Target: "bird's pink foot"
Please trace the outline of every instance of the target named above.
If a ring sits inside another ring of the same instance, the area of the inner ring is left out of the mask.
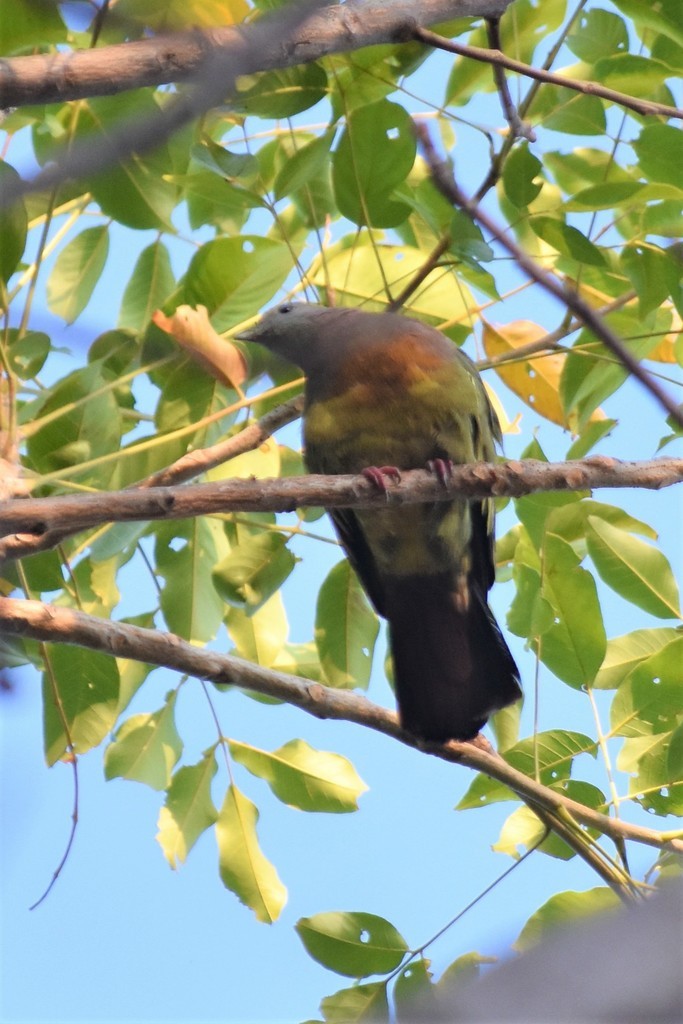
[[[453,469],[453,462],[449,459],[436,458],[427,462],[427,467],[430,472],[434,473],[437,478],[443,486],[447,486],[452,477]]]
[[[362,475],[377,487],[381,492],[386,493],[388,489],[387,484],[387,477],[395,483],[401,482],[401,474],[398,468],[394,466],[384,466],[380,467],[370,466],[362,470]]]

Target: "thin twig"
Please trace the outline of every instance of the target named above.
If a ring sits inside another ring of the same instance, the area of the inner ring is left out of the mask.
[[[621,340],[602,320],[598,314],[575,292],[545,270],[513,241],[481,207],[467,197],[454,179],[449,165],[439,158],[426,128],[423,124],[415,122],[415,128],[436,185],[445,197],[456,206],[462,208],[477,223],[492,235],[507,251],[525,273],[556,298],[587,326],[600,341],[608,347],[625,367],[658,401],[676,423],[683,426],[683,412],[677,404],[643,368],[637,359],[625,346]]]
[[[511,96],[503,65],[498,62],[492,62],[493,73],[505,118],[510,128],[513,138],[523,138],[532,143],[536,141],[536,135],[531,125],[522,120]],[[502,49],[499,27],[501,18],[495,17],[486,20],[489,47],[491,51],[501,53]]]
[[[677,107],[635,97],[610,89],[595,82],[572,79],[549,71],[538,69],[509,57],[498,49],[488,49],[456,42],[422,27],[415,27],[414,38],[426,44],[471,59],[507,69],[537,80],[543,83],[555,85],[588,95],[593,95],[629,109],[644,116],[660,116],[683,119],[683,110]]]

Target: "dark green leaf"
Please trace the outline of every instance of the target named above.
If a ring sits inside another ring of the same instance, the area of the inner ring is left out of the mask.
[[[330,685],[341,688],[368,688],[373,653],[379,627],[376,615],[371,608],[356,576],[345,559],[331,570],[319,591],[316,613],[315,639],[326,682]]]
[[[503,172],[503,185],[507,198],[518,208],[525,208],[534,200],[541,190],[542,182],[536,181],[542,170],[542,165],[540,161],[529,149],[528,145],[521,145],[514,148],[505,161]]]
[[[28,219],[26,208],[23,200],[17,200],[10,206],[0,207],[0,237],[2,241],[0,248],[0,282],[7,282],[16,269],[24,251],[27,233]],[[16,188],[21,179],[15,169],[4,161],[0,159],[0,196],[6,188]],[[0,49],[0,53],[7,53],[6,49]],[[0,40],[2,37],[2,29],[0,29]],[[5,22],[5,16],[0,21]]]
[[[44,745],[47,764],[51,765],[68,753],[70,743],[73,743],[74,752],[79,755],[98,745],[112,729],[118,713],[119,675],[114,659],[107,655],[83,648],[64,645],[52,645],[49,650],[46,670],[43,676],[43,701]],[[65,721],[68,728],[68,737],[65,729]]]
[[[535,216],[530,218],[528,222],[535,234],[562,254],[580,262],[601,267],[605,265],[605,258],[600,249],[591,242],[577,229],[553,217],[547,216]]]
[[[602,9],[582,11],[574,23],[574,27],[567,38],[567,45],[576,56],[588,63],[594,63],[602,57],[608,56],[628,50],[628,31],[624,20],[616,14]]]
[[[343,215],[358,224],[379,227],[393,227],[405,220],[411,211],[409,207],[390,198],[392,191],[405,180],[415,161],[416,142],[411,120],[405,109],[397,104],[384,100],[357,110],[351,115],[333,157],[333,181],[338,208]]]
[[[168,626],[173,632],[195,643],[204,643],[214,637],[226,612],[223,602],[213,585],[212,576],[214,566],[229,548],[220,523],[208,518],[197,518],[186,521],[164,523],[157,528],[156,556],[158,573],[166,580],[161,591],[161,607]]]
[[[262,117],[275,119],[289,117],[313,106],[327,95],[327,74],[320,64],[314,62],[293,67],[266,72],[257,75],[243,76],[238,79],[238,91],[233,101],[238,111]]]
[[[296,925],[297,932],[310,956],[327,968],[341,974],[356,978],[388,973],[398,966],[408,948],[404,939],[389,921],[376,915],[359,912],[327,912],[300,919]]]

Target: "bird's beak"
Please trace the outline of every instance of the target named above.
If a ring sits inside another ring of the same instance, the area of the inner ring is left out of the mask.
[[[250,341],[248,342],[257,340],[258,329],[260,324],[258,322],[250,328],[241,331],[233,336],[235,340]]]

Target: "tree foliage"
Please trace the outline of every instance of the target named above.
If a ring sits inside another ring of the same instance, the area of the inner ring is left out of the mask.
[[[680,256],[683,145],[679,129],[662,114],[643,114],[598,94],[518,77],[518,118],[534,127],[534,142],[503,126],[491,64],[440,53],[415,38],[242,76],[233,95],[142,152],[124,152],[92,173],[26,195],[0,212],[0,283],[5,311],[1,351],[3,454],[9,497],[106,492],[142,484],[192,451],[205,481],[300,475],[299,445],[266,438],[204,471],[201,454],[241,432],[302,388],[296,370],[229,339],[261,310],[286,295],[379,311],[399,305],[477,356],[505,430],[528,458],[585,458],[618,432],[631,411],[620,390],[630,375],[620,360],[567,308],[545,302],[468,210],[455,209],[438,189],[412,124],[418,120],[453,162],[456,179],[535,261],[586,300],[634,357],[667,386],[683,361]],[[606,498],[575,490],[520,497],[497,544],[497,570],[508,602],[507,627],[529,650],[522,667],[529,708],[534,704],[534,672],[543,691],[594,707],[593,734],[567,729],[542,697],[540,719],[501,712],[493,727],[505,763],[545,787],[617,822],[683,813],[680,598],[673,572],[653,528]],[[3,564],[1,590],[107,620],[121,607],[131,625],[160,630],[332,688],[368,688],[379,625],[346,561],[339,561],[304,599],[294,582],[330,540],[315,508],[303,507],[290,514],[231,512],[187,520],[104,524]],[[310,746],[303,732],[276,750],[258,749],[247,737],[208,733],[200,760],[187,759],[178,696],[210,702],[220,722],[224,688],[171,677],[161,707],[145,702],[151,665],[31,636],[1,639],[4,667],[33,665],[43,678],[45,756],[50,766],[100,749],[106,777],[142,782],[163,794],[156,837],[171,867],[179,867],[205,830],[216,831],[219,879],[264,922],[278,918],[287,890],[258,837],[259,779],[286,805],[310,813],[352,813],[367,786],[346,757]],[[673,83],[683,64],[683,41],[674,0],[650,4],[515,0],[500,23],[501,47],[511,57],[654,104],[674,106]],[[354,983],[322,1001],[326,1021],[388,1019],[388,997],[398,1009],[436,987],[423,949],[414,952],[393,924],[370,913],[324,910],[296,924],[308,955]],[[4,1],[0,46],[3,56],[123,43],[186,27],[235,24],[277,5],[261,0],[253,11],[243,0],[119,1],[91,22],[91,5]],[[129,124],[167,109],[177,91],[164,85],[74,101],[20,107],[5,116],[0,188],[14,186],[83,143],[96,148]],[[600,832],[571,820],[555,832],[505,783],[484,773],[473,776],[458,810],[515,800],[495,848],[513,859],[540,845],[540,854],[565,859],[593,849]],[[616,898],[605,885],[588,892],[558,894],[527,923],[519,947],[535,943],[550,924],[612,904]],[[78,324],[89,345],[66,356],[61,332],[47,336],[35,296],[44,296],[53,323]],[[638,893],[618,838],[614,861],[598,846],[603,882]],[[438,28],[442,36],[482,48],[490,40],[481,19],[460,18]],[[315,605],[314,633],[303,643],[290,640],[288,609],[302,599]],[[605,601],[635,608],[638,628],[616,636],[604,624]],[[131,615],[121,591],[132,572],[153,582],[148,604]],[[660,418],[660,450],[681,434],[674,420],[650,403],[646,415]],[[662,834],[646,878],[670,871],[667,838]],[[447,973],[475,972],[481,959],[474,955]],[[526,315],[507,314],[521,288]],[[240,700],[260,699],[266,716],[269,699],[246,689]]]

